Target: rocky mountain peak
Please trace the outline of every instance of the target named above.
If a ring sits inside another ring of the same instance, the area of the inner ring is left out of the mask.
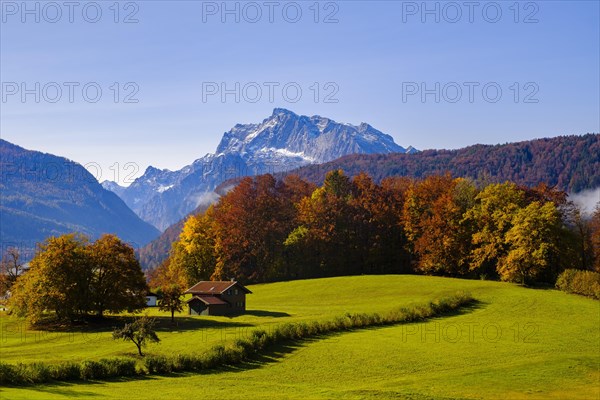
[[[280,172],[297,168],[309,164],[327,162],[349,154],[406,153],[405,149],[395,143],[393,138],[364,122],[357,126],[338,122],[318,115],[308,116],[299,115],[284,108],[275,108],[270,116],[258,123],[237,124],[223,135],[215,153],[207,155],[178,171],[161,170],[151,167],[119,196],[143,219],[162,229],[177,221],[212,196],[208,196],[222,181],[241,176]]]

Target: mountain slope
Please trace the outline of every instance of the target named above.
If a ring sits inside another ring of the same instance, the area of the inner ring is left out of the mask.
[[[561,190],[573,193],[600,187],[600,134],[587,134],[580,136],[565,136],[498,145],[476,145],[456,150],[426,150],[414,155],[398,154],[351,155],[317,166],[305,166],[289,172],[318,184],[322,183],[327,172],[334,169],[343,169],[350,177],[365,171],[378,181],[389,176],[406,176],[418,178],[434,174],[449,172],[454,176],[485,180],[493,182],[502,182],[508,180],[527,186],[534,186],[542,182]]]
[[[329,161],[348,154],[406,152],[404,148],[395,144],[392,137],[377,130],[365,123],[355,126],[348,124],[340,124],[330,119],[318,116],[300,116],[286,109],[276,108],[271,116],[259,124],[236,125],[233,129],[225,133],[222,140],[217,149],[217,155],[226,154],[239,154],[251,163],[257,163],[266,158],[277,161],[290,158],[301,161],[321,163]]]
[[[197,207],[215,200],[215,195],[211,192],[223,181],[237,177],[285,171],[309,164],[327,162],[348,154],[403,153],[408,151],[395,143],[392,137],[383,133],[364,123],[357,126],[338,123],[330,119],[318,116],[300,116],[288,110],[277,108],[270,117],[257,124],[239,124],[224,134],[215,154],[208,154],[178,171],[161,170],[151,167],[127,189],[115,188],[123,200],[142,218],[162,230],[182,218]],[[410,148],[411,154],[416,150]],[[111,189],[109,184],[104,186]]]
[[[104,233],[113,233],[137,247],[147,243],[159,234],[156,229],[136,216],[116,194],[104,189],[88,171],[80,165],[67,159],[49,154],[27,150],[0,139],[0,165],[2,173],[0,187],[2,194],[0,204],[0,235],[4,246],[11,245],[28,248],[34,248],[36,242],[42,241],[49,236],[72,232],[80,232],[95,238]]]

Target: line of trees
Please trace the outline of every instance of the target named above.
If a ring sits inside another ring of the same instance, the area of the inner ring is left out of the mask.
[[[578,208],[568,201],[566,194],[543,185],[530,189],[513,183],[487,184],[447,175],[437,175],[418,180],[401,177],[389,177],[376,184],[368,174],[360,174],[351,179],[338,169],[328,174],[322,186],[318,187],[295,176],[288,176],[279,181],[270,175],[246,178],[205,212],[188,218],[178,240],[173,245],[169,259],[151,274],[151,286],[163,286],[175,283],[185,286],[200,280],[236,278],[245,282],[255,282],[357,274],[412,273],[468,277],[484,277],[524,283],[543,282],[554,283],[559,273],[567,268],[600,270],[600,205],[591,220],[583,218]]]
[[[113,235],[105,235],[92,243],[85,235],[67,234],[57,237],[50,237],[40,245],[27,271],[19,275],[10,288],[9,309],[14,314],[25,317],[34,325],[48,314],[61,321],[72,322],[93,314],[101,317],[106,312],[116,313],[123,311],[134,312],[144,307],[146,303],[145,296],[148,289],[141,267],[135,256],[133,248]]]

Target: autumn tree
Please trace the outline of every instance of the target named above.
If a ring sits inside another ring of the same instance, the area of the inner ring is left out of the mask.
[[[31,262],[29,271],[18,278],[13,288],[13,294],[10,299],[9,306],[17,315],[26,316],[31,323],[39,322],[45,310],[54,311],[57,318],[71,321],[87,312],[91,307],[89,286],[92,279],[92,271],[89,265],[86,250],[88,239],[82,235],[69,234],[58,237],[52,237],[40,244],[37,252]]]
[[[328,276],[357,273],[360,271],[361,264],[355,259],[356,251],[351,245],[355,237],[355,231],[353,227],[353,213],[349,202],[352,196],[352,183],[340,169],[327,174],[323,186],[317,189],[308,197],[302,199],[298,205],[298,226],[289,235],[285,243],[295,254],[308,256],[300,262],[309,264],[305,272],[312,276]]]
[[[261,247],[258,242],[264,239],[259,237],[260,224],[256,224],[258,215],[251,216],[257,197],[255,181],[251,178],[244,178],[238,185],[225,196],[221,198],[216,207],[215,218],[217,225],[217,239],[216,247],[218,255],[218,260],[216,268],[212,276],[215,279],[224,279],[233,278],[244,280],[255,278],[263,275],[263,271],[259,271],[257,256]]]
[[[425,233],[424,230],[433,214],[433,205],[444,193],[448,193],[451,189],[453,185],[452,178],[448,175],[443,176],[432,176],[420,181],[413,182],[407,191],[406,198],[403,209],[403,223],[405,232],[411,246],[411,251],[415,253],[420,253],[420,246],[419,242]]]
[[[92,276],[89,286],[92,298],[92,307],[98,316],[102,316],[105,311],[114,313],[126,310],[130,312],[143,308],[146,304],[145,295],[148,289],[141,267],[135,256],[133,248],[115,236],[106,234],[86,248]]]
[[[297,216],[296,203],[311,193],[315,186],[293,175],[286,176],[283,180],[277,181],[272,175],[264,175],[253,178],[248,177],[241,180],[235,188],[220,198],[219,202],[204,213],[188,218],[178,240],[173,244],[169,260],[152,273],[151,283],[154,287],[177,283],[183,286],[189,286],[200,280],[235,278],[239,280],[260,281],[285,278],[290,275],[290,256],[283,243],[296,224]]]
[[[473,204],[476,192],[475,186],[472,182],[462,179],[453,179],[449,174],[442,176],[431,176],[419,182],[414,183],[409,190],[404,205],[403,215],[404,227],[412,249],[417,257],[417,269],[428,274],[462,275],[468,271],[468,259],[470,248],[469,244],[471,239],[471,225],[463,220],[463,215]]]
[[[293,204],[289,196],[285,196],[288,190],[284,183],[276,181],[273,176],[268,174],[252,178],[244,178],[236,187],[220,200],[215,209],[217,266],[211,278],[216,279],[236,278],[243,281],[264,281],[277,277],[285,261],[283,243],[294,225]]]
[[[176,284],[185,287],[192,286],[187,284],[189,279],[184,269],[179,265],[172,262],[172,257],[165,260],[157,267],[149,272],[148,275],[149,286],[152,288],[158,288],[172,284]]]
[[[562,207],[566,206],[568,203],[568,197],[566,192],[559,190],[554,187],[549,186],[543,182],[532,188],[524,187],[519,188],[524,191],[525,195],[525,199],[528,204],[537,201],[543,203],[548,202],[552,202],[560,212]]]
[[[474,230],[472,237],[473,247],[470,258],[470,269],[478,273],[492,276],[497,274],[497,265],[499,260],[506,256],[510,247],[505,239],[506,233],[512,228],[514,215],[526,205],[524,192],[513,183],[507,182],[502,184],[492,184],[487,186],[476,196],[475,203],[465,214],[465,222],[472,225]]]
[[[311,194],[317,187],[316,185],[300,178],[298,175],[292,174],[285,176],[279,189],[285,199],[286,199],[287,203],[286,211],[292,214],[292,218],[295,218],[296,214],[296,209],[294,205],[298,204],[302,199],[311,195]]]
[[[405,240],[402,227],[398,219],[398,211],[401,207],[397,202],[397,194],[390,188],[377,185],[367,173],[361,173],[352,179],[352,190],[353,194],[349,202],[349,210],[353,215],[354,242],[350,245],[356,250],[355,261],[361,264],[359,273],[394,273],[401,272],[406,263],[406,250],[404,244]]]
[[[499,260],[498,269],[501,279],[509,281],[517,281],[523,284],[528,280],[533,280],[558,261],[558,256],[561,226],[560,214],[553,202],[542,203],[535,201],[526,207],[518,210],[514,215],[511,227],[505,235],[505,241],[509,249],[507,255]]]
[[[304,180],[293,174],[286,176],[283,180],[280,190],[283,202],[279,215],[283,217],[286,222],[285,237],[281,237],[282,242],[277,246],[280,250],[282,255],[281,262],[275,275],[277,279],[296,279],[309,276],[308,270],[310,267],[309,257],[314,253],[307,253],[308,248],[289,245],[304,234],[302,230],[295,233],[296,237],[292,233],[300,224],[298,212],[298,206],[303,199],[310,196],[317,186]],[[292,236],[291,241],[287,242],[291,234]]]
[[[452,242],[456,244],[454,251],[454,255],[450,258],[454,261],[452,265],[455,267],[453,273],[466,274],[472,272],[471,267],[471,256],[473,248],[472,238],[476,230],[476,224],[471,220],[465,218],[466,213],[475,206],[477,196],[479,191],[472,180],[463,178],[456,178],[452,194],[452,202],[454,206],[453,213],[448,224],[450,230],[448,233],[452,238]]]
[[[106,235],[91,245],[87,237],[75,234],[68,234],[57,237],[51,237],[41,244],[31,262],[29,271],[18,278],[13,288],[9,306],[17,314],[27,317],[30,322],[37,323],[46,311],[52,311],[58,320],[69,321],[84,317],[93,311],[100,315],[106,310],[116,312],[124,310],[133,311],[145,306],[145,292],[147,288],[141,268],[134,256],[133,249],[112,235]]]
[[[395,264],[394,272],[399,273],[405,273],[412,272],[412,268],[411,261],[413,256],[409,249],[408,239],[404,229],[403,216],[404,205],[410,188],[414,182],[414,179],[405,177],[387,177],[381,183],[381,187],[385,194],[385,198],[389,205],[389,210],[391,214],[392,231],[391,240],[394,242],[389,244],[395,249],[395,254],[398,258]]]
[[[177,284],[172,284],[161,288],[161,297],[158,303],[160,311],[166,311],[171,313],[171,322],[173,325],[175,321],[174,316],[175,312],[183,312],[184,303],[182,297],[184,293],[182,288]]]
[[[214,215],[214,209],[212,205],[205,213],[191,216],[186,221],[178,240],[173,244],[169,261],[163,267],[163,277],[171,276],[164,282],[160,282],[159,286],[171,284],[177,284],[189,286],[201,280],[208,280],[214,272],[217,263],[216,244],[216,232]]]

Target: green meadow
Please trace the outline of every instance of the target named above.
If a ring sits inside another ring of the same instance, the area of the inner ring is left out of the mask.
[[[420,303],[461,290],[470,292],[478,301],[477,305],[463,312],[419,323],[356,330],[276,347],[255,361],[200,374],[179,374],[107,381],[64,383],[0,389],[1,399],[125,398],[132,399],[169,399],[189,396],[264,399],[273,398],[306,399],[549,399],[600,399],[600,302],[554,290],[530,289],[507,283],[402,275],[345,277],[255,285],[248,287],[254,292],[247,297],[248,314],[234,318],[177,316],[177,326],[171,328],[167,314],[151,310],[161,321],[159,335],[162,343],[148,346],[148,354],[195,353],[246,335],[254,329],[289,322],[329,319],[350,312],[385,312],[397,307]],[[5,362],[59,361],[93,359],[112,356],[135,356],[135,347],[129,343],[112,341],[109,326],[99,332],[83,329],[66,332],[39,332],[26,330],[20,321],[2,316],[1,359]]]

